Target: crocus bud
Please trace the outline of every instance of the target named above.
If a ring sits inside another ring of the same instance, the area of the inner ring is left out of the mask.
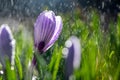
[[[44,52],[50,48],[58,38],[61,32],[62,28],[62,20],[60,16],[55,16],[54,12],[52,11],[46,11],[48,10],[44,11],[41,13],[40,14],[37,19],[34,26],[34,41],[35,49],[37,49],[37,51],[42,52]]]
[[[66,80],[69,80],[69,78],[73,73],[74,70],[79,68],[80,64],[81,56],[81,51],[80,42],[78,38],[74,36],[71,37],[67,40],[65,44],[66,48],[63,49],[63,54],[66,59],[66,63],[65,67],[66,73]]]
[[[15,40],[14,40],[10,29],[8,25],[4,24],[2,26],[1,24],[0,31],[0,61],[3,67],[4,68],[5,68],[5,64],[7,63],[5,63],[7,59],[11,62],[12,66],[14,63],[14,54],[15,44]]]

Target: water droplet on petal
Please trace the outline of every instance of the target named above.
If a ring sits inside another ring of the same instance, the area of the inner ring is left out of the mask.
[[[62,53],[63,53],[63,57],[66,58],[67,58],[68,54],[68,48],[63,48]]]
[[[72,46],[72,42],[69,40],[68,39],[65,43],[65,46],[69,48],[70,47]]]

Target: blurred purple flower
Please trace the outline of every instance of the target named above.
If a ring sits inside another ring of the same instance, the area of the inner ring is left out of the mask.
[[[46,11],[48,10],[44,11],[41,13],[40,14],[38,17],[34,26],[34,41],[35,49],[36,49],[40,52],[44,52],[50,48],[58,38],[61,32],[62,28],[62,20],[60,16],[55,16],[54,12],[52,11]]]
[[[63,49],[63,54],[66,59],[66,64],[65,68],[66,72],[65,70],[66,74],[66,80],[69,80],[70,76],[72,75],[74,70],[79,68],[80,64],[81,56],[81,51],[80,42],[78,38],[74,36],[71,37],[67,40],[65,44],[66,48]]]
[[[6,60],[6,59],[10,60],[11,64],[14,65],[14,54],[15,44],[15,40],[14,40],[10,29],[8,25],[4,24],[2,26],[1,24],[0,31],[0,61],[2,64],[4,69],[5,67],[6,62],[5,64]]]

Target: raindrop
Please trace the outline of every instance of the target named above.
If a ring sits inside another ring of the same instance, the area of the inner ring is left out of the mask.
[[[65,45],[68,49],[69,48],[72,46],[72,42],[69,40],[68,39],[65,43]]]
[[[1,70],[0,69],[0,74],[4,74],[5,73]]]
[[[63,48],[62,53],[63,53],[63,57],[66,58],[67,58],[69,50],[68,52],[68,48]]]
[[[105,5],[104,1],[102,1],[102,9],[103,9]]]
[[[32,80],[37,80],[37,77],[33,75]]]
[[[11,0],[11,4],[13,7],[14,3],[13,0]]]

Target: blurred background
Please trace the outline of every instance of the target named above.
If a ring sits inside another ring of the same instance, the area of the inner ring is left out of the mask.
[[[93,9],[97,10],[104,20],[105,18],[105,22],[108,23],[111,18],[114,20],[116,20],[116,18],[120,10],[120,4],[119,0],[93,0],[95,1],[91,0],[49,0],[51,1],[47,0],[35,0],[37,1],[31,0],[24,0],[26,1],[22,0],[20,1],[18,0],[0,0],[0,21],[1,19],[0,24],[2,24],[4,22],[9,23],[11,25],[10,23],[13,22],[11,23],[15,23],[17,24],[11,26],[15,26],[18,24],[22,22],[25,23],[27,23],[27,27],[28,26],[32,25],[30,23],[32,22],[33,25],[34,19],[39,15],[41,11],[48,9],[48,10],[52,10],[56,13],[69,14],[71,17],[75,17],[73,15],[77,10],[77,12],[80,11],[80,12],[79,16],[85,19],[89,17],[89,10]],[[31,25],[28,25],[29,24]]]
[[[45,65],[50,66],[50,69],[44,72],[46,73],[43,74],[41,73],[42,76],[45,75],[50,78],[46,78],[47,80],[52,79],[50,76],[54,77],[53,80],[64,80],[65,76],[65,68],[64,70],[65,59],[61,58],[57,61],[60,63],[58,67],[57,72],[57,73],[53,71],[57,69],[53,66],[56,65],[56,61],[59,56],[56,55],[58,53],[62,53],[62,48],[63,50],[65,42],[70,36],[74,35],[78,37],[81,41],[81,54],[82,52],[80,68],[76,71],[74,71],[74,76],[77,78],[74,80],[120,80],[120,1],[118,0],[0,0],[0,25],[4,24],[8,24],[11,28],[16,40],[16,70],[12,72],[14,73],[12,74],[8,74],[14,76],[18,76],[19,80],[26,80],[26,74],[27,67],[29,63],[29,58],[31,61],[33,54],[33,29],[35,21],[40,13],[45,10],[50,10],[54,11],[56,15],[60,15],[62,17],[63,21],[63,29],[59,39],[58,40],[53,47],[48,50],[43,57],[47,60],[45,60]],[[9,76],[9,80],[13,80],[16,78],[14,77],[10,78]],[[44,63],[40,65],[44,66]],[[55,55],[52,54],[53,52]],[[38,72],[40,72],[39,69]],[[14,74],[17,73],[16,75]]]
[[[107,26],[108,22],[112,19],[112,20],[116,21],[118,14],[120,10],[120,4],[119,0],[87,0],[49,0],[35,0],[37,1],[31,0],[20,0],[22,1],[16,0],[0,0],[0,25],[4,23],[8,23],[11,26],[15,27],[19,25],[20,23],[24,23],[26,27],[27,26],[33,26],[32,24],[34,23],[36,18],[40,13],[42,11],[48,9],[48,10],[52,10],[57,14],[68,14],[72,17],[70,18],[74,18],[74,13],[79,12],[79,18],[84,19],[82,20],[86,20],[90,17],[89,14],[90,10],[97,10],[98,14],[101,14],[99,15],[102,19],[102,23],[103,21],[104,26]],[[12,25],[13,24],[15,25]]]

